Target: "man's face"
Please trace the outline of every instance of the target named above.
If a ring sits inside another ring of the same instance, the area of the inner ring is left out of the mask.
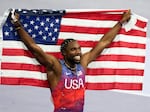
[[[64,51],[65,56],[64,54],[65,58],[66,59],[70,62],[73,63],[80,63],[81,55],[81,48],[78,42],[76,41],[72,41],[74,42],[70,42],[66,48],[65,53]]]

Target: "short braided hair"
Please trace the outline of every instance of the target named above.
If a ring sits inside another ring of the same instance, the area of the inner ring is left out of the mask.
[[[69,43],[75,41],[75,39],[65,39],[61,44],[61,46],[60,48],[62,55],[64,50],[65,50]]]

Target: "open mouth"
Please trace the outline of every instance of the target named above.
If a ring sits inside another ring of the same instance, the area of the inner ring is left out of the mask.
[[[78,56],[74,56],[74,59],[78,61],[80,61],[80,58],[82,57]]]

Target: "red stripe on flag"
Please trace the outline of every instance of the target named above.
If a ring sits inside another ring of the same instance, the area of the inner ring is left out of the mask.
[[[34,57],[30,51],[29,50],[19,49],[15,48],[17,49],[13,48],[3,48],[2,54],[6,56],[27,56],[33,58]]]
[[[148,23],[140,20],[137,20],[136,25],[137,26],[141,28],[145,28],[147,24]]]
[[[32,85],[33,86],[44,87],[48,87],[48,82],[43,80],[41,80],[30,78],[15,78],[7,77],[3,77],[1,78],[1,82],[2,84],[11,85],[18,85],[18,84],[22,85],[26,85],[31,86]]]
[[[10,70],[23,70],[32,71],[36,71],[44,73],[46,72],[45,67],[41,65],[25,64],[23,63],[8,63],[10,62],[6,63],[8,62],[2,62],[1,68],[7,70],[5,69]]]
[[[19,49],[5,48],[4,47],[2,52],[3,56],[26,56],[31,58],[35,58],[34,57],[29,50]],[[45,53],[53,55],[60,59],[62,59],[62,56],[60,52],[47,52]]]
[[[108,32],[111,28],[94,28],[90,27],[92,28],[86,27],[72,26],[68,26],[62,25],[60,31],[63,32],[71,32],[78,33],[93,34],[104,34]],[[146,37],[146,32],[138,30],[135,30],[133,29],[127,32],[126,33],[125,29],[121,29],[120,31],[121,32],[117,34],[122,34],[136,36],[142,36]]]
[[[96,13],[91,12],[87,13],[81,13],[83,12],[79,13],[69,13],[63,16],[63,18],[73,18],[80,19],[95,20],[106,20],[119,21],[121,19],[122,15],[123,14],[108,14],[102,13],[100,17],[99,14],[100,13],[94,12]]]
[[[123,55],[116,55],[110,54],[112,55],[101,55],[95,60],[98,61],[116,61],[120,62],[118,61],[131,62],[139,62],[144,63],[145,61],[145,57],[143,56],[139,56],[137,59],[137,56]]]

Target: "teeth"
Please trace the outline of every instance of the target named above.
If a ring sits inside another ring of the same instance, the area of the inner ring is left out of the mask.
[[[79,60],[80,60],[80,56],[75,56],[74,59]]]

